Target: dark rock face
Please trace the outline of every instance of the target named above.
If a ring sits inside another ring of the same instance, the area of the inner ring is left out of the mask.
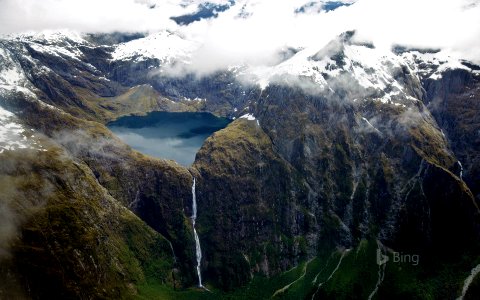
[[[47,152],[38,153],[34,150],[27,149],[12,153],[2,154],[2,160],[0,180],[2,189],[2,216],[10,218],[2,221],[2,225],[12,225],[14,230],[10,239],[4,240],[2,235],[2,249],[7,246],[7,253],[2,253],[0,260],[0,297],[7,299],[80,299],[94,298],[99,299],[117,298],[125,299],[136,293],[135,286],[149,278],[165,282],[171,282],[171,271],[173,264],[173,258],[167,241],[109,195],[107,191],[96,181],[91,171],[85,164],[73,161],[63,150],[44,140],[44,145],[49,147]]]
[[[479,152],[480,146],[480,121],[479,117],[480,107],[480,77],[465,70],[454,70],[445,72],[440,80],[436,81],[425,79],[425,88],[427,92],[426,102],[429,109],[451,144],[452,149],[459,161],[455,169],[455,173],[459,176],[461,171],[463,179],[472,191],[476,199],[477,203],[480,203],[480,168]]]
[[[308,225],[301,211],[301,194],[306,192],[298,189],[291,166],[274,152],[271,141],[256,122],[240,119],[212,136],[197,155],[194,168],[198,170],[200,176],[197,189],[199,216],[198,223],[202,225],[198,229],[203,247],[206,263],[206,275],[215,280],[224,288],[229,289],[249,281],[251,272],[259,272],[267,274],[274,274],[288,267],[292,259],[296,261],[301,257],[307,257],[305,239],[301,235]]]
[[[271,86],[262,92],[254,111],[266,136],[238,146],[240,138],[250,133],[234,134],[243,122],[228,128],[209,139],[197,157],[195,165],[202,176],[200,210],[200,234],[207,246],[207,267],[219,266],[228,261],[233,272],[220,267],[220,272],[208,272],[224,285],[231,272],[240,277],[240,271],[248,279],[245,260],[250,264],[250,270],[270,275],[286,269],[303,256],[309,256],[331,246],[355,247],[362,238],[377,238],[390,247],[412,253],[427,253],[448,242],[453,247],[441,247],[445,256],[450,257],[456,254],[459,246],[474,247],[478,244],[479,211],[467,186],[447,169],[455,169],[456,161],[437,124],[423,104],[414,101],[407,107],[394,107],[373,101],[357,104],[346,98],[333,100],[331,96],[307,95],[300,89]],[[270,153],[286,167],[281,171],[261,155],[254,159],[255,145],[262,140],[266,141],[267,149],[258,153]],[[448,227],[442,220],[450,217],[464,221]],[[265,165],[266,175],[257,168],[259,164]],[[255,121],[243,121],[255,129]],[[245,210],[246,202],[257,209]],[[258,257],[259,251],[261,260],[250,261],[250,257]],[[244,231],[249,227],[250,235],[245,239]],[[229,259],[214,254],[225,252]],[[260,224],[246,221],[263,220]],[[266,216],[260,207],[267,207]],[[249,165],[245,170],[238,166]],[[246,257],[242,262],[240,252]],[[283,257],[279,265],[277,257]],[[270,212],[274,219],[267,218]],[[454,232],[463,232],[461,237]],[[276,187],[269,192],[271,185]],[[266,251],[272,245],[271,252]]]
[[[219,12],[227,11],[235,2],[234,0],[230,0],[224,4],[219,4],[207,2],[199,4],[197,8],[197,11],[190,14],[180,16],[172,17],[171,19],[180,25],[187,25],[191,23],[205,19],[216,18]]]
[[[114,197],[117,204],[128,208],[140,217],[145,223],[158,232],[167,244],[169,259],[175,258],[175,267],[181,272],[173,282],[174,286],[188,285],[195,280],[192,266],[194,262],[194,247],[193,237],[184,212],[185,207],[190,206],[192,177],[188,170],[175,163],[153,159],[134,152],[127,146],[112,136],[106,127],[96,122],[88,122],[58,111],[42,107],[36,102],[30,102],[20,98],[15,101],[7,103],[0,102],[2,106],[16,112],[18,116],[24,120],[25,124],[41,132],[50,138],[76,160],[81,161],[90,171],[93,180],[108,192],[109,197]],[[142,229],[137,233],[143,235]],[[84,226],[93,226],[88,223]]]
[[[155,89],[165,96],[180,102],[186,98],[190,101],[196,99],[206,99],[197,106],[198,110],[203,111],[212,112],[224,116],[231,117],[235,115],[234,110],[236,108],[242,110],[247,104],[248,99],[253,99],[258,91],[251,87],[246,87],[236,81],[234,74],[225,71],[215,73],[211,75],[198,78],[192,74],[177,78],[164,76],[154,76],[149,79]]]

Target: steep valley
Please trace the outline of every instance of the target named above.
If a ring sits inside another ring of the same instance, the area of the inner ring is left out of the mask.
[[[433,63],[428,54],[413,49],[379,55],[374,46],[355,42],[355,32],[344,32],[323,49],[304,49],[270,69],[271,77],[248,83],[238,74],[252,72],[242,65],[203,76],[172,76],[159,72],[168,60],[136,53],[122,56],[117,53],[148,37],[110,45],[63,33],[19,36],[0,39],[0,147],[0,299],[446,299],[461,297],[465,281],[480,262],[480,133],[480,67],[468,61]],[[151,157],[133,149],[116,136],[106,125],[125,116],[145,116],[153,112],[176,113],[209,113],[231,120],[204,141],[191,166],[186,167],[174,161]],[[473,276],[463,299],[476,299],[480,294],[480,276]],[[205,289],[198,286],[196,233],[201,249],[200,269]],[[398,253],[407,257],[418,256],[420,262],[396,261]],[[389,258],[386,264],[377,264],[378,251]],[[373,63],[362,59],[364,53],[380,57]],[[196,195],[194,209],[192,186]]]

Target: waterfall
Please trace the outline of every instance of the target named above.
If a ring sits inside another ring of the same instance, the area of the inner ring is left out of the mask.
[[[463,167],[460,161],[457,161],[458,164],[460,168],[459,176],[462,181],[463,179]]]
[[[166,238],[165,239],[168,243],[171,250],[173,256],[174,264],[178,263],[177,262],[177,257],[176,257],[172,243]]]
[[[338,270],[345,256],[351,249],[344,249],[346,250],[342,251],[341,256],[338,263],[335,268],[326,280],[318,284],[317,288],[315,292],[312,296],[311,299],[313,300],[318,292],[322,286],[330,280]]]
[[[473,280],[480,272],[480,264],[479,264],[471,270],[470,275],[465,279],[463,287],[461,296],[456,299],[458,300],[463,300],[468,290],[470,285],[473,281]]]
[[[377,253],[378,274],[378,278],[375,286],[373,290],[369,296],[368,300],[374,299],[373,298],[378,291],[379,288],[384,279],[385,275],[386,263],[387,265],[388,258],[382,262],[382,260],[386,257],[384,256],[382,250],[383,246],[379,240],[377,240],[377,246],[378,244]]]
[[[271,298],[273,298],[278,295],[283,293],[287,290],[293,285],[297,282],[304,278],[307,272],[307,268],[310,263],[315,259],[313,258],[309,260],[308,260],[303,267],[301,276],[292,282],[280,289],[275,291]]]
[[[196,255],[197,264],[196,268],[198,277],[198,283],[199,287],[203,288],[202,280],[201,275],[201,268],[200,270],[202,256],[199,238],[197,233],[196,230],[195,225],[197,214],[196,192],[195,190],[196,182],[195,178],[193,178],[192,193],[192,216],[191,216],[193,228],[194,237],[195,241]]]
[[[140,190],[138,190],[137,189],[136,194],[134,201],[131,202],[128,206],[128,208],[137,209],[137,207],[140,201]]]

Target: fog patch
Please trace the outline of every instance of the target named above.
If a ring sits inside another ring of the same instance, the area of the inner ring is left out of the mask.
[[[35,165],[32,161],[37,161],[43,159],[37,152],[24,152],[20,155],[12,154],[7,155],[5,154],[1,155],[0,174],[0,262],[11,257],[10,249],[14,242],[21,238],[21,226],[30,216],[43,207],[44,207],[54,191],[55,187],[42,175],[38,174]]]
[[[187,139],[176,137],[146,137],[144,134],[144,130],[140,129],[125,129],[112,127],[111,129],[122,141],[131,146],[138,151],[157,158],[171,159],[186,167],[192,164],[199,147],[205,140],[201,137],[196,137]]]
[[[65,130],[59,131],[54,134],[53,139],[62,146],[67,149],[73,160],[79,157],[92,156],[101,159],[111,159],[115,160],[119,159],[117,153],[123,145],[119,140],[110,135],[93,135],[92,133],[82,129],[78,129],[74,130]]]
[[[18,215],[11,209],[10,204],[4,200],[0,202],[0,262],[4,259],[9,257],[10,244],[13,239],[18,236],[18,228],[20,221]],[[3,186],[2,188],[2,193],[4,193]],[[1,177],[0,181],[4,181]]]

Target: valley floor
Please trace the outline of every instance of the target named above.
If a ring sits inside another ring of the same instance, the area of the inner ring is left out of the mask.
[[[425,268],[421,269],[409,262],[396,262],[391,251],[387,253],[389,260],[383,268],[383,273],[378,272],[379,268],[377,264],[377,242],[364,240],[357,247],[353,249],[339,249],[303,262],[296,267],[276,276],[270,278],[255,276],[247,286],[230,292],[224,292],[207,285],[210,291],[193,288],[181,291],[175,291],[169,286],[151,283],[139,287],[139,293],[136,298],[144,300],[151,299],[231,299],[391,299],[391,295],[401,295],[408,299],[455,299],[462,294],[463,280],[470,274],[470,270],[464,268],[464,262],[453,265],[443,266],[431,270],[431,275],[427,281],[421,278],[425,273]],[[479,277],[473,278],[472,288],[478,288],[480,281]],[[470,299],[467,292],[464,299]]]

